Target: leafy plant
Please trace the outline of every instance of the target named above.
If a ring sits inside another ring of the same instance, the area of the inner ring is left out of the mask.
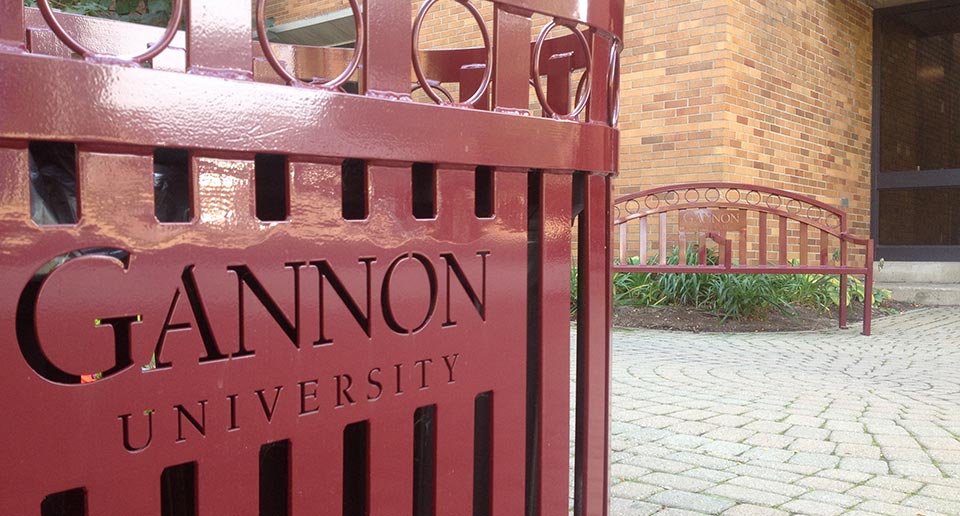
[[[629,273],[615,273],[613,277],[613,301],[616,306],[639,306],[682,305],[695,307],[715,313],[724,319],[762,317],[772,310],[791,315],[796,313],[795,306],[809,306],[820,312],[829,312],[840,305],[840,276],[815,274],[764,274],[760,275],[701,273],[667,273],[633,272]],[[847,305],[851,300],[864,301],[863,281],[848,275]],[[697,244],[690,244],[687,248],[685,264],[692,265],[698,263]],[[871,303],[878,305],[891,296],[888,290],[876,289]],[[666,262],[674,265],[680,262],[679,249],[675,247]],[[707,264],[718,264],[716,252],[708,248]],[[639,257],[628,258],[628,264],[640,264]],[[659,256],[655,256],[647,263],[654,264],[659,263]]]
[[[578,304],[578,270],[575,266],[571,268],[570,283],[570,312],[571,316],[576,315]]]
[[[172,12],[172,0],[50,0],[50,4],[53,8],[67,13],[106,18],[129,22],[154,26],[166,26],[169,22]],[[24,5],[30,7],[37,7],[37,0],[24,0]]]
[[[865,293],[865,288],[862,280],[853,276],[848,276],[848,283],[847,294],[845,304],[849,305],[851,301],[856,301],[864,303]],[[876,306],[881,305],[884,301],[891,298],[891,292],[887,289],[880,289],[874,288],[872,295],[871,305]],[[838,276],[829,276],[832,288],[832,300],[834,305],[839,306],[839,292],[840,280]]]

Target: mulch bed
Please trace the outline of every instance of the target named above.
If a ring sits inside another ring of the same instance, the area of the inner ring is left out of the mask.
[[[717,315],[686,306],[640,307],[615,307],[613,315],[613,325],[617,327],[640,328],[700,332],[768,332],[813,330],[835,328],[838,323],[838,315],[836,311],[829,313],[820,313],[808,307],[795,307],[797,313],[793,315],[782,314],[778,311],[772,311],[761,318],[737,319],[730,318],[725,321]],[[875,307],[872,312],[874,320],[886,316],[918,308],[920,305],[887,300],[879,309]],[[862,320],[863,304],[853,301],[848,310],[848,321],[852,324]]]

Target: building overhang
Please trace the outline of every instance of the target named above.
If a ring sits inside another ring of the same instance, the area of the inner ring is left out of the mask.
[[[882,8],[906,5],[911,4],[919,3],[925,0],[865,0],[867,4],[874,8]]]
[[[339,10],[308,18],[278,25],[269,28],[269,32],[275,37],[270,40],[280,43],[300,45],[332,47],[343,46],[352,46],[356,39],[355,23],[353,17],[353,12],[349,7]]]

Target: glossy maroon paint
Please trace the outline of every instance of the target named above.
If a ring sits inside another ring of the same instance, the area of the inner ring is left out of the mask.
[[[609,401],[610,379],[610,360],[609,331],[611,320],[611,261],[597,253],[586,252],[578,255],[579,295],[583,297],[578,314],[577,398],[575,488],[575,510],[582,514],[605,513],[608,497],[608,461],[609,448],[604,442],[609,434],[610,412]],[[610,246],[611,208],[611,177],[589,176],[584,181],[584,209],[579,221],[579,245],[586,249],[596,249]]]
[[[619,242],[614,272],[713,272],[751,274],[840,274],[840,299],[846,299],[847,274],[863,275],[865,299],[872,299],[874,245],[872,240],[858,237],[848,232],[848,214],[842,210],[808,196],[770,187],[746,184],[717,182],[668,185],[622,195],[615,200],[613,208],[613,222]],[[664,257],[680,241],[679,217],[684,210],[738,210],[745,215],[743,233],[739,238],[738,263],[732,261],[733,248],[726,232],[709,229],[698,231],[702,236],[718,243],[723,253],[717,265],[706,265],[704,247],[700,248],[699,264],[668,265]],[[775,265],[767,259],[768,239],[774,236],[765,222],[768,216],[779,222],[779,229],[776,236],[778,261]],[[864,308],[863,335],[871,335],[871,309],[868,303]],[[811,242],[820,242],[818,263],[808,264]],[[839,311],[839,327],[846,328],[848,307],[842,302]],[[850,263],[852,250],[862,251],[863,256],[859,265]],[[832,263],[831,245],[838,251],[839,263]],[[648,224],[659,224],[659,237],[648,229]],[[658,252],[659,263],[646,254],[652,250]],[[628,264],[631,257],[639,257],[641,264]],[[798,234],[797,241],[788,240],[794,233]],[[810,230],[819,235],[819,239],[809,235]],[[794,252],[792,246],[799,246],[800,252]]]
[[[224,10],[217,0],[191,1],[185,33],[59,14],[55,31],[39,12],[7,1],[0,6],[0,252],[0,387],[5,392],[0,437],[5,479],[0,484],[0,515],[58,515],[51,498],[89,515],[159,515],[172,494],[160,482],[176,465],[191,464],[195,475],[175,496],[197,495],[190,513],[201,515],[261,515],[261,491],[282,499],[283,514],[346,514],[347,467],[365,467],[361,482],[367,513],[374,516],[413,514],[417,476],[414,414],[418,408],[434,405],[432,471],[427,504],[436,515],[477,515],[477,492],[496,516],[567,513],[571,431],[576,432],[575,515],[606,515],[609,372],[610,177],[617,170],[616,54],[622,46],[623,3],[615,0],[513,0],[497,3],[488,49],[416,51],[409,6],[390,0],[365,0],[355,50],[266,45],[250,40],[250,1]],[[32,220],[29,145],[33,140],[76,143],[78,223],[40,226]],[[188,150],[190,221],[161,224],[155,216],[154,150],[162,147]],[[569,281],[572,198],[577,187],[586,199],[578,233],[581,279],[575,428],[570,427]],[[272,179],[286,190],[285,221],[258,220],[256,154],[284,155],[286,173]],[[539,118],[527,114],[534,47],[548,77],[545,95],[558,113],[570,111],[572,70],[591,69],[573,116]],[[584,34],[531,41],[531,17],[534,12],[558,17],[556,24],[589,26]],[[433,105],[410,101],[415,86],[457,84],[465,104]],[[366,421],[365,460],[351,461],[344,430]],[[261,470],[263,445],[282,441],[290,447],[280,470]],[[365,196],[344,198],[343,179],[362,172],[343,160],[363,160]],[[434,184],[413,190],[414,163],[428,164]],[[481,393],[493,393],[489,420],[475,420],[475,400]],[[475,450],[475,429],[489,424],[489,456]],[[478,166],[492,169],[492,189],[477,188]],[[489,487],[475,468],[485,457],[489,463]],[[478,216],[475,206],[488,200],[492,216]],[[360,95],[335,91],[356,80]],[[363,217],[343,217],[359,201]],[[413,216],[425,201],[434,216]],[[85,384],[79,378],[96,373],[104,377]],[[288,483],[270,488],[270,474]]]

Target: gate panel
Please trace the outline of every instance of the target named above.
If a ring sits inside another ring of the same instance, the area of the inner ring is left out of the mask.
[[[291,221],[265,228],[254,219],[250,193],[251,162],[194,158],[200,184],[200,215],[189,231],[166,231],[163,224],[142,225],[153,207],[136,194],[111,217],[100,191],[107,182],[119,193],[150,192],[140,171],[148,157],[81,153],[79,175],[98,179],[81,182],[87,201],[78,228],[33,227],[28,218],[19,220],[22,241],[7,240],[2,260],[5,277],[21,279],[0,296],[0,304],[19,318],[4,324],[3,358],[11,363],[3,383],[29,381],[30,390],[7,406],[31,421],[15,418],[4,422],[6,442],[57,442],[58,446],[18,446],[4,452],[18,474],[4,485],[4,504],[28,488],[50,493],[81,486],[88,487],[91,508],[99,505],[97,487],[110,491],[106,500],[118,500],[134,492],[158,491],[162,468],[195,460],[200,512],[250,513],[242,492],[257,482],[257,450],[242,443],[290,440],[296,458],[316,442],[328,443],[310,468],[329,468],[317,477],[335,485],[341,476],[340,445],[346,424],[370,421],[371,513],[389,513],[412,494],[411,473],[396,464],[410,464],[415,409],[437,403],[437,483],[448,488],[437,495],[446,504],[457,503],[470,479],[473,449],[460,432],[471,430],[475,395],[492,390],[496,407],[522,414],[525,373],[522,356],[505,361],[526,343],[523,328],[511,322],[525,299],[514,286],[524,284],[526,224],[522,201],[526,187],[523,174],[495,173],[498,199],[515,199],[499,203],[497,220],[480,220],[442,201],[436,221],[415,220],[411,212],[410,168],[370,166],[371,192],[377,196],[367,221],[344,221],[328,210],[291,214]],[[293,207],[307,204],[302,186],[313,174],[313,192],[336,193],[337,174],[323,174],[324,165],[294,164]],[[506,463],[525,452],[515,439],[500,437],[518,430],[507,418],[494,421],[494,444]],[[440,199],[467,199],[464,170],[441,171]],[[130,469],[154,472],[139,485],[132,480],[89,486],[89,467],[113,478],[123,478]],[[57,257],[66,257],[45,276],[34,276]],[[81,385],[80,375],[104,373],[101,380]],[[23,200],[5,182],[2,198]],[[63,465],[64,449],[81,460]],[[457,226],[459,239],[451,240],[450,228]],[[153,356],[158,368],[144,370]],[[224,224],[234,236],[224,239]],[[34,321],[36,338],[26,326]]]
[[[497,2],[493,80],[486,85],[468,50],[426,52],[418,56],[441,83],[468,80],[491,95],[493,104],[429,106],[410,102],[410,10],[395,3],[367,0],[358,47],[360,96],[317,85],[284,86],[261,62],[264,49],[249,39],[248,4],[223,15],[209,2],[194,2],[186,30],[154,57],[115,57],[145,50],[163,31],[57,14],[73,44],[32,10],[7,1],[0,13],[0,154],[0,350],[3,417],[0,430],[6,477],[0,485],[0,513],[22,515],[196,515],[416,514],[517,516],[568,511],[570,355],[567,308],[573,170],[592,173],[579,248],[588,266],[582,315],[592,320],[577,349],[592,361],[579,381],[590,402],[578,405],[578,460],[590,466],[575,473],[591,490],[576,493],[576,514],[603,515],[607,509],[597,470],[606,465],[605,369],[598,360],[606,354],[601,271],[610,258],[603,234],[610,175],[616,171],[616,129],[600,114],[613,100],[594,87],[587,116],[525,117],[530,78],[527,68],[503,60],[530,52],[530,10],[563,17],[557,24],[592,26],[591,40],[619,40],[623,6],[593,7],[569,0]],[[544,59],[577,48],[557,75],[609,58],[609,46],[581,47],[572,37],[543,43]],[[328,55],[342,63],[343,50],[279,48],[305,77]],[[551,84],[551,96],[568,101],[574,92],[565,84]],[[53,193],[76,205],[52,217]],[[41,183],[50,173],[61,183]]]

